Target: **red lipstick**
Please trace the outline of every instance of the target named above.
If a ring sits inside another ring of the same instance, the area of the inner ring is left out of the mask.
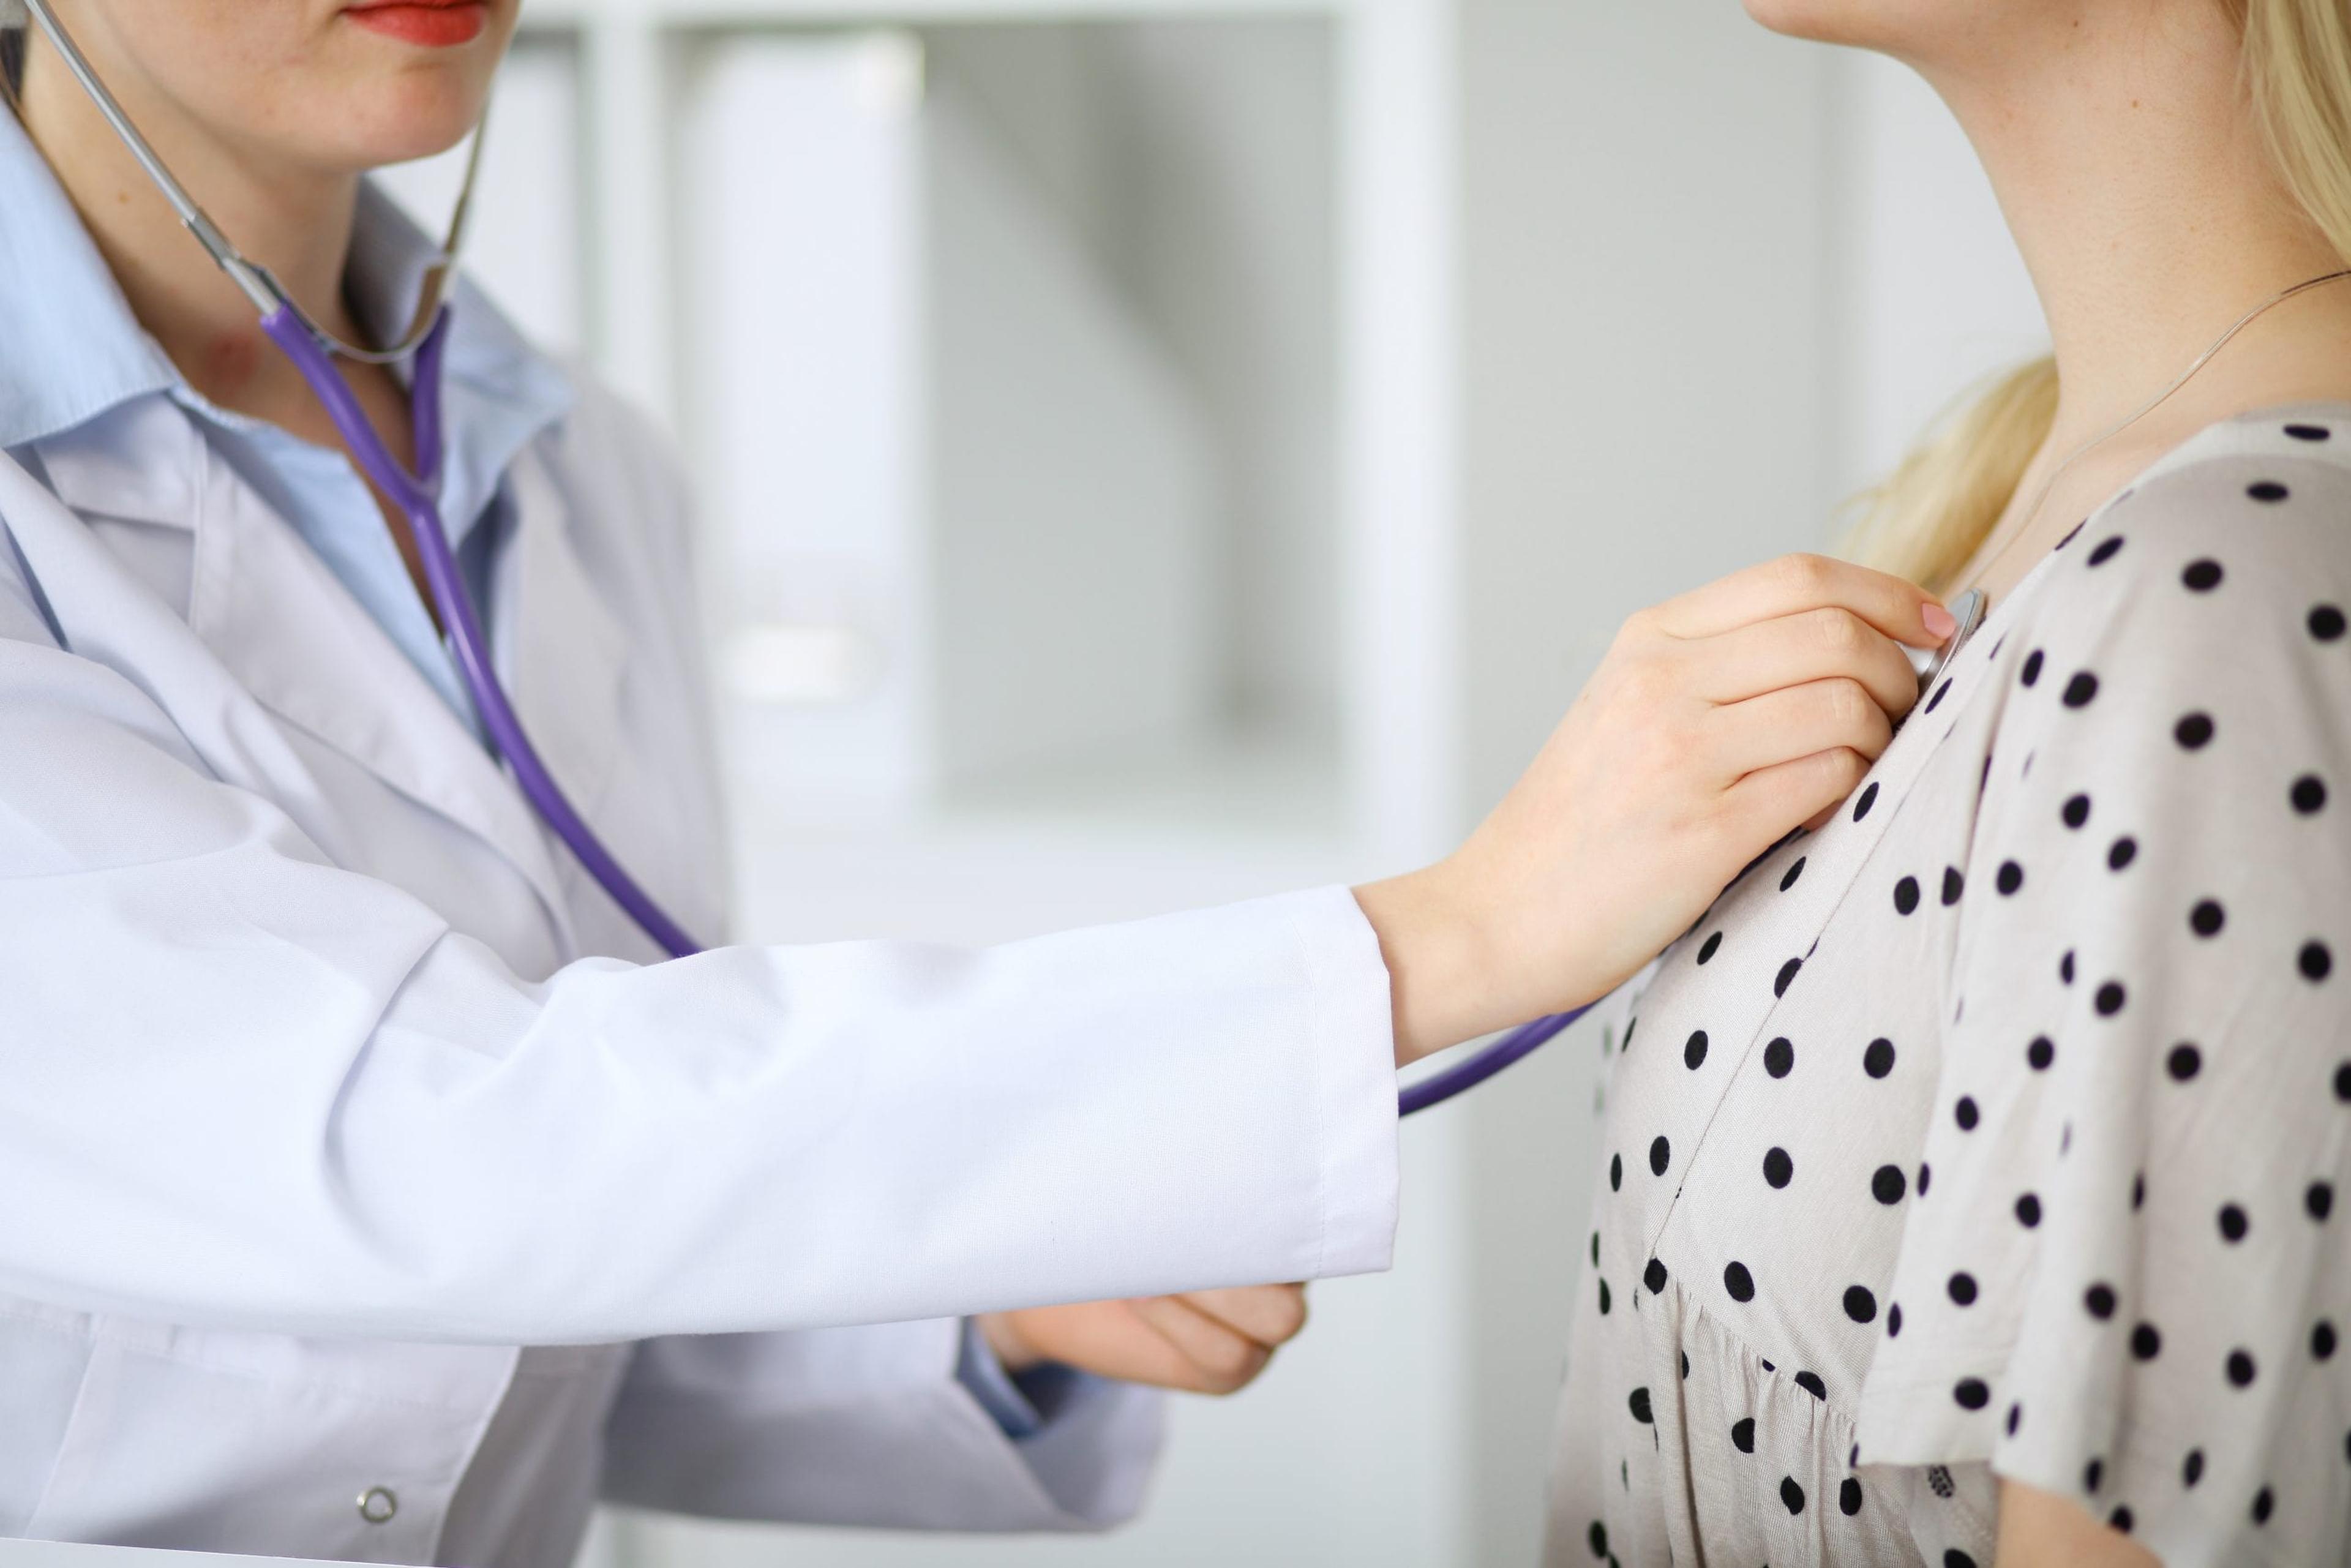
[[[484,0],[383,0],[380,3],[357,5],[343,13],[353,24],[409,44],[428,47],[452,47],[470,43],[482,35],[488,24],[488,8]]]

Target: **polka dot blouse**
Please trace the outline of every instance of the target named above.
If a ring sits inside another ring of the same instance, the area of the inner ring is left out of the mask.
[[[2001,602],[1831,825],[1764,855],[1613,1006],[1601,1169],[1573,1334],[1551,1509],[1548,1563],[1991,1566],[2001,1475],[2068,1497],[2170,1563],[2339,1563],[2351,1552],[2351,407],[2253,415],[2205,431],[2105,506]]]

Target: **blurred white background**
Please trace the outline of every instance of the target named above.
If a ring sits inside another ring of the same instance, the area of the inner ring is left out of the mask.
[[[2039,312],[1964,141],[1935,99],[1898,68],[1768,37],[1726,0],[534,0],[498,102],[472,255],[475,275],[526,327],[613,379],[667,424],[696,476],[713,662],[722,685],[739,846],[738,936],[778,940],[898,934],[977,941],[1402,869],[1442,848],[1509,784],[1629,611],[1771,553],[1834,543],[1838,508],[1968,382],[2041,344]],[[1490,1090],[1406,1129],[1406,1207],[1394,1274],[1317,1287],[1314,1326],[1246,1396],[1177,1409],[1171,1454],[1144,1521],[1109,1539],[975,1541],[605,1519],[590,1551],[604,1568],[1053,1564],[1521,1564],[1531,1562],[1587,1183],[1594,1051],[1577,1031]],[[438,221],[455,180],[447,160],[397,172],[399,193]]]

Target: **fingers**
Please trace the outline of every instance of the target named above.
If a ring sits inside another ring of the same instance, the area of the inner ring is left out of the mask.
[[[1930,594],[1902,579],[1822,555],[1797,553],[1761,563],[1667,601],[1647,612],[1657,628],[1677,638],[1712,637],[1752,623],[1832,606],[1844,608],[1888,637],[1919,647],[1940,646],[1957,623]]]
[[[1687,651],[1698,694],[1717,704],[1733,704],[1779,689],[1840,676],[1860,682],[1886,715],[1898,719],[1917,699],[1917,675],[1900,644],[1843,606],[1827,606],[1744,626],[1692,645]]]
[[[1141,1299],[1132,1304],[1139,1316],[1180,1354],[1188,1369],[1182,1382],[1171,1385],[1211,1394],[1231,1393],[1252,1380],[1270,1358],[1270,1349],[1177,1297]]]
[[[1839,748],[1799,757],[1749,773],[1726,792],[1723,801],[1726,821],[1742,842],[1758,853],[1798,821],[1815,831],[1836,810],[1869,771],[1870,759],[1855,750]]]
[[[1304,1286],[1297,1284],[1193,1291],[1179,1298],[1188,1305],[1271,1351],[1297,1335],[1306,1324],[1307,1312]]]
[[[1844,748],[1874,762],[1892,739],[1892,722],[1869,691],[1855,680],[1836,676],[1772,691],[1717,709],[1718,739],[1714,751],[1719,776],[1730,780],[1798,758]]]

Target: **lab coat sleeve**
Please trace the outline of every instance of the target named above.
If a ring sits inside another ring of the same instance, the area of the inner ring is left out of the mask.
[[[1010,1439],[955,1375],[962,1329],[956,1320],[783,1333],[662,1339],[639,1346],[608,1429],[605,1494],[617,1502],[710,1517],[928,1529],[1029,1531],[1100,1529],[1126,1521],[1139,1510],[1160,1443],[1164,1396],[1137,1386],[1091,1379],[1031,1437]]]
[[[1387,1264],[1397,1186],[1388,987],[1374,936],[1343,887],[974,950],[886,943],[728,947],[652,967],[585,959],[530,984],[403,891],[334,865],[270,802],[210,778],[147,695],[108,666],[59,650],[21,602],[0,640],[0,1291],[205,1327],[496,1343],[579,1342],[950,1317],[995,1308],[1355,1273]]]

